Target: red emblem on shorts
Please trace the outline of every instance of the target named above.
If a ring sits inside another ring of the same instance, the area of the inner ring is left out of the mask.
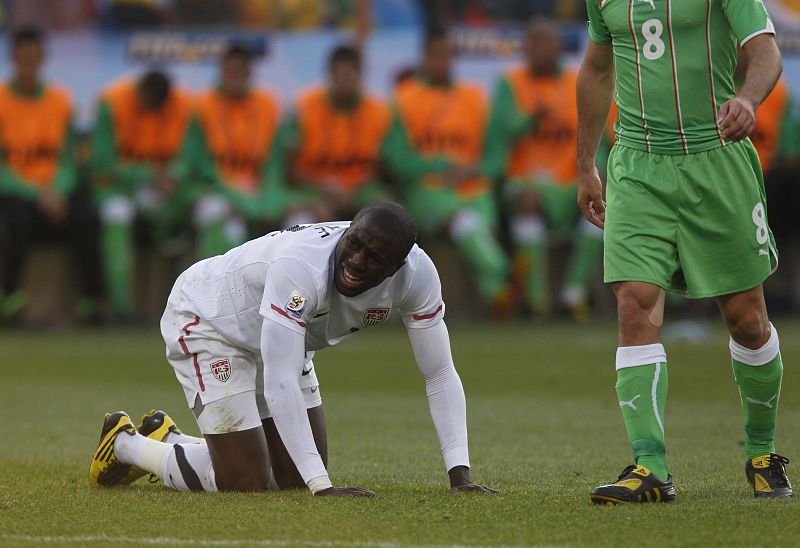
[[[215,378],[221,382],[226,382],[230,378],[231,372],[231,366],[228,358],[225,358],[214,362],[210,364],[211,371]]]
[[[364,326],[370,326],[375,325],[384,321],[387,317],[389,313],[390,309],[388,308],[368,308],[364,316],[363,320]]]

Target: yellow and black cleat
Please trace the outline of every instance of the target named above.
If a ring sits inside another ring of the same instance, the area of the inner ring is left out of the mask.
[[[784,498],[793,496],[793,490],[785,471],[785,464],[789,464],[789,459],[775,453],[771,453],[746,460],[745,469],[748,482],[754,489],[755,498]]]
[[[164,441],[169,433],[181,434],[182,433],[177,427],[175,422],[165,412],[160,410],[150,409],[146,414],[142,416],[141,423],[136,430],[141,434],[157,441]]]
[[[660,481],[650,470],[643,466],[630,465],[623,470],[616,482],[596,487],[591,492],[590,497],[592,502],[596,504],[613,505],[632,503],[671,502],[677,499],[671,474],[666,481]]]
[[[119,434],[136,435],[136,430],[129,416],[121,411],[113,413],[106,413],[98,446],[92,458],[89,470],[89,477],[91,485],[97,487],[109,487],[119,485],[126,485],[130,483],[127,479],[131,466],[118,461],[114,452],[114,444]]]
[[[163,442],[169,433],[182,434],[174,422],[165,412],[160,410],[150,409],[141,419],[141,424],[136,428],[140,434],[156,441]],[[134,465],[132,465],[124,482],[126,484],[130,484],[149,473]]]

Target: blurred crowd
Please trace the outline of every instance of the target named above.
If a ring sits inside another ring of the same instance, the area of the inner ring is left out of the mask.
[[[523,62],[499,78],[489,99],[478,87],[453,79],[453,44],[444,26],[427,26],[418,63],[398,73],[392,98],[387,102],[362,90],[362,55],[358,46],[343,42],[328,53],[327,71],[319,84],[301,92],[291,104],[281,104],[274,95],[251,85],[254,56],[245,44],[231,42],[219,60],[216,80],[202,93],[188,93],[162,69],[149,69],[135,78],[110,82],[98,98],[93,127],[87,135],[75,135],[69,92],[42,80],[41,69],[47,52],[45,36],[36,27],[21,26],[10,32],[12,76],[0,89],[0,323],[17,323],[31,299],[20,280],[30,250],[41,241],[63,242],[72,256],[81,292],[73,316],[84,322],[132,322],[137,320],[134,267],[138,251],[144,246],[163,256],[202,258],[219,254],[265,232],[298,224],[351,218],[355,211],[371,201],[388,199],[403,202],[417,219],[421,242],[446,241],[459,253],[487,313],[500,320],[518,313],[543,319],[559,312],[581,322],[590,318],[591,285],[602,259],[602,232],[581,218],[577,205],[575,70],[562,65],[560,33],[554,19],[534,18],[527,29]],[[760,111],[755,141],[768,176],[772,220],[780,238],[792,239],[794,178],[800,153],[799,125],[788,90],[781,83]],[[569,255],[556,291],[552,291],[549,259],[553,244],[568,244]],[[613,135],[613,115],[597,162],[601,172]],[[121,2],[117,4],[179,5],[193,2]],[[545,3],[497,2],[513,7]],[[450,11],[450,17],[472,16]]]

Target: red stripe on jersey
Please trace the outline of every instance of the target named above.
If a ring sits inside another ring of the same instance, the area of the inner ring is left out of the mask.
[[[681,138],[681,141],[684,154],[688,154],[688,150],[682,124],[677,75],[677,70],[675,57],[674,44],[672,36],[671,21],[671,0],[667,0],[666,8],[667,30],[670,43],[670,58],[672,67],[674,96],[676,109],[676,116],[678,127],[678,131]]]
[[[633,13],[634,0],[629,0],[628,20],[631,36],[634,44],[637,86],[640,109],[640,116],[642,123],[642,128],[644,132],[646,151],[650,152],[649,133],[647,127],[647,123],[644,116],[644,106],[641,76],[639,50],[638,39],[633,24]]]
[[[434,312],[427,314],[415,315],[411,317],[415,320],[424,320],[432,318],[435,316],[442,310],[443,306],[441,303],[439,306]]]
[[[718,107],[716,103],[715,91],[713,79],[713,70],[711,54],[710,25],[711,0],[706,0],[707,5],[706,22],[706,35],[707,61],[712,111],[712,118],[719,141],[721,146],[725,146],[724,140],[722,138],[719,126],[717,121],[718,113]]]
[[[275,311],[279,313],[279,314],[296,323],[300,326],[302,327],[306,327],[306,323],[297,320],[289,316],[289,314],[281,308],[273,304],[271,304],[271,308]]]
[[[191,353],[188,348],[185,341],[185,336],[191,335],[189,328],[198,325],[200,321],[199,316],[195,316],[195,320],[186,324],[181,330],[184,331],[184,335],[181,335],[178,340],[182,350],[186,355],[191,355],[193,358],[193,364],[201,392],[205,390],[204,384],[200,370],[197,353]]]

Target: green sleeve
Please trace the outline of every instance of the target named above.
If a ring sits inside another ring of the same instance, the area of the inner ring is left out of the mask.
[[[759,0],[754,1],[728,0],[722,0],[721,4],[722,10],[739,44],[753,36],[765,32],[774,34],[774,27],[763,1]]]
[[[76,152],[75,148],[76,138],[74,129],[71,119],[67,127],[67,133],[64,140],[62,148],[59,154],[59,160],[53,183],[53,190],[59,195],[66,196],[72,193],[77,183],[76,159],[75,156]]]
[[[599,44],[610,44],[612,41],[612,36],[601,14],[600,3],[596,0],[586,0],[587,6],[587,11],[589,19],[588,24],[588,34],[592,42]]]
[[[781,121],[778,148],[778,155],[782,157],[800,157],[800,104],[790,97],[787,101]]]
[[[413,149],[410,143],[399,113],[395,107],[393,111],[389,129],[381,144],[380,156],[387,164],[390,170],[403,182],[407,183],[415,180],[424,174],[445,171],[453,165],[449,160],[441,156],[422,156]]]
[[[258,207],[260,215],[268,219],[278,219],[283,216],[288,202],[288,195],[285,183],[286,145],[286,133],[291,129],[284,124],[278,130],[273,140],[268,159],[262,170],[262,191],[258,199]]]
[[[0,159],[0,195],[11,195],[23,198],[34,199],[39,195],[39,191],[37,187],[29,184],[8,167],[6,163]]]
[[[0,166],[0,195],[11,195],[23,198],[34,199],[39,195],[39,190],[35,187],[27,184],[3,163]]]
[[[535,128],[535,121],[532,116],[520,111],[517,107],[510,84],[504,76],[498,82],[493,97],[484,143],[483,155],[480,170],[481,174],[492,179],[498,179],[504,175],[509,153],[513,146],[522,136]]]
[[[155,174],[153,166],[143,162],[121,162],[117,150],[110,105],[105,101],[100,101],[97,117],[91,139],[92,151],[91,169],[95,182],[105,186],[112,186],[118,188],[129,188],[139,183],[152,180]]]

